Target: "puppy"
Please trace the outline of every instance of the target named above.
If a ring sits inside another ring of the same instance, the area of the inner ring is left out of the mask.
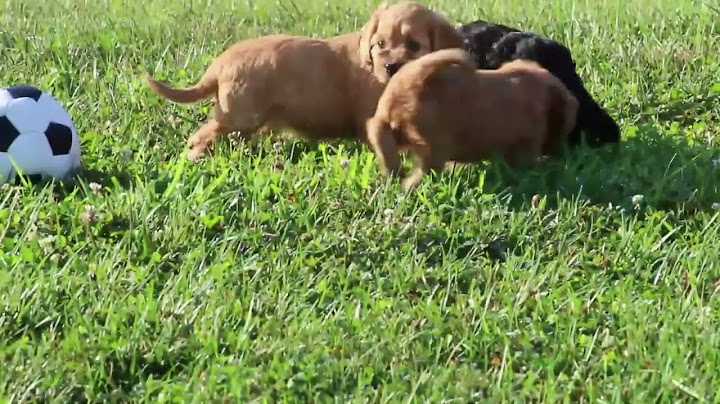
[[[146,80],[149,88],[159,96],[181,103],[189,103],[212,97],[216,100],[212,118],[188,139],[188,158],[198,160],[220,135],[235,131],[247,139],[257,130],[278,129],[289,129],[313,139],[356,138],[365,134],[365,123],[372,115],[385,84],[397,68],[408,61],[438,49],[462,46],[462,37],[445,18],[414,2],[403,2],[390,6],[382,6],[376,10],[361,31],[324,39],[285,35],[272,35],[243,41],[229,48],[212,62],[198,83],[188,88],[177,89],[154,79],[147,73]]]
[[[590,95],[576,71],[576,66],[569,49],[560,43],[533,33],[525,32],[503,25],[480,20],[457,27],[464,39],[464,47],[473,57],[477,69],[496,69],[506,62],[519,59],[523,59],[535,61],[562,81],[565,86],[572,92],[579,102],[577,124],[568,138],[568,145],[577,146],[582,140],[581,131],[585,131],[585,140],[589,146],[596,147],[620,141],[620,130],[616,122]]]
[[[383,6],[374,14],[363,28],[360,46],[360,52],[363,63],[371,69],[374,75],[381,83],[386,84],[392,75],[398,71],[404,64],[426,54],[440,49],[461,47],[463,43],[463,38],[447,20],[439,14],[431,12],[421,5],[413,2],[400,3],[400,9],[392,14]]]
[[[416,155],[415,169],[402,183],[407,190],[419,184],[424,173],[441,169],[447,161],[463,163],[476,162],[500,154],[511,164],[533,162],[545,153],[552,153],[563,143],[575,124],[578,101],[558,79],[535,62],[520,60],[507,63],[496,70],[476,70],[468,54],[463,49],[448,49],[435,52],[408,63],[393,76],[380,98],[374,117],[367,122],[368,140],[378,159],[382,174],[399,174],[401,166],[399,148],[410,148]]]

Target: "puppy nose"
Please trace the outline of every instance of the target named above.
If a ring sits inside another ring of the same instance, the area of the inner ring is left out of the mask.
[[[399,63],[391,63],[389,64],[385,64],[385,69],[389,76],[393,76],[400,68],[403,65]]]

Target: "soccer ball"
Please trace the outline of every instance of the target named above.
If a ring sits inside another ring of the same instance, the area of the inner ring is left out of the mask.
[[[23,85],[0,88],[0,184],[11,181],[18,170],[24,176],[46,179],[50,177],[57,179],[64,179],[80,165],[80,144],[77,131],[68,113],[52,96],[33,86]]]

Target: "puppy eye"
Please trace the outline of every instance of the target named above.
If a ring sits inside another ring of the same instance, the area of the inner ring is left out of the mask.
[[[416,40],[412,39],[408,39],[406,43],[406,48],[411,52],[416,52],[420,49],[420,45]]]
[[[378,40],[376,44],[380,49],[384,48],[385,44],[385,41],[383,40]]]

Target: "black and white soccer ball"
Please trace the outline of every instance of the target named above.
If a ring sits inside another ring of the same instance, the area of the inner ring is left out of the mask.
[[[81,154],[78,133],[69,114],[51,95],[33,86],[23,85],[0,88],[0,184],[12,181],[19,170],[23,176],[33,177],[63,179],[79,167]]]

